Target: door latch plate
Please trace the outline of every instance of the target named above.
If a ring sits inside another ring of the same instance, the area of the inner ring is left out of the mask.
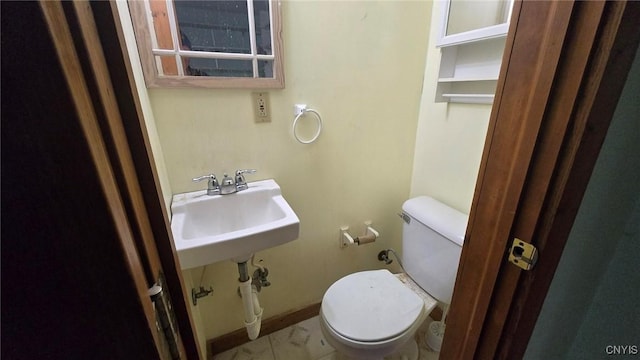
[[[508,259],[510,262],[524,270],[531,270],[535,265],[537,261],[538,257],[538,251],[536,247],[518,238],[514,238],[511,247],[509,251],[509,255]]]

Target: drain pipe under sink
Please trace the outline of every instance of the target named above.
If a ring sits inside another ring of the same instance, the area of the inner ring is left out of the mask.
[[[257,294],[257,289],[251,284],[253,280],[249,276],[247,262],[238,263],[239,279],[240,284],[239,287],[244,309],[245,325],[249,339],[254,340],[258,337],[260,330],[263,310],[260,306]]]

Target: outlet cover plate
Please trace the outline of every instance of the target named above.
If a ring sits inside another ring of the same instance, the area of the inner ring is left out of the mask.
[[[252,92],[252,104],[254,111],[254,119],[256,123],[260,123],[271,122],[270,112],[269,93],[267,92]]]

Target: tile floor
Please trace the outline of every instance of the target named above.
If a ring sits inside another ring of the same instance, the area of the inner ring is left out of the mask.
[[[321,332],[317,316],[286,328],[214,356],[213,360],[342,360],[341,356],[326,342]],[[417,332],[417,338],[420,353],[419,360],[437,360],[439,353],[431,351],[424,343],[423,339],[425,331],[431,321],[429,317]]]

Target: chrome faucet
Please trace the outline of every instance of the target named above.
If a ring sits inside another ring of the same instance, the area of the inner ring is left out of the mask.
[[[225,195],[232,194],[238,191],[237,190],[233,178],[229,177],[226,173],[224,173],[224,177],[222,181],[221,188],[221,195]]]
[[[257,171],[254,169],[245,169],[243,170],[237,170],[235,174],[235,182],[237,190],[237,191],[241,191],[249,188],[248,187],[248,186],[245,179],[244,174],[253,174]]]
[[[192,179],[193,182],[199,182],[204,180],[208,180],[207,195],[214,196],[212,195],[217,195],[221,194],[221,191],[220,186],[216,177],[214,174],[208,174],[210,175],[206,175],[198,177]]]
[[[195,182],[197,182],[208,179],[207,195],[226,195],[236,193],[236,192],[248,189],[248,185],[244,177],[244,174],[252,174],[257,171],[254,169],[245,169],[235,171],[235,179],[229,176],[225,173],[220,185],[214,174],[207,175],[191,179]]]

